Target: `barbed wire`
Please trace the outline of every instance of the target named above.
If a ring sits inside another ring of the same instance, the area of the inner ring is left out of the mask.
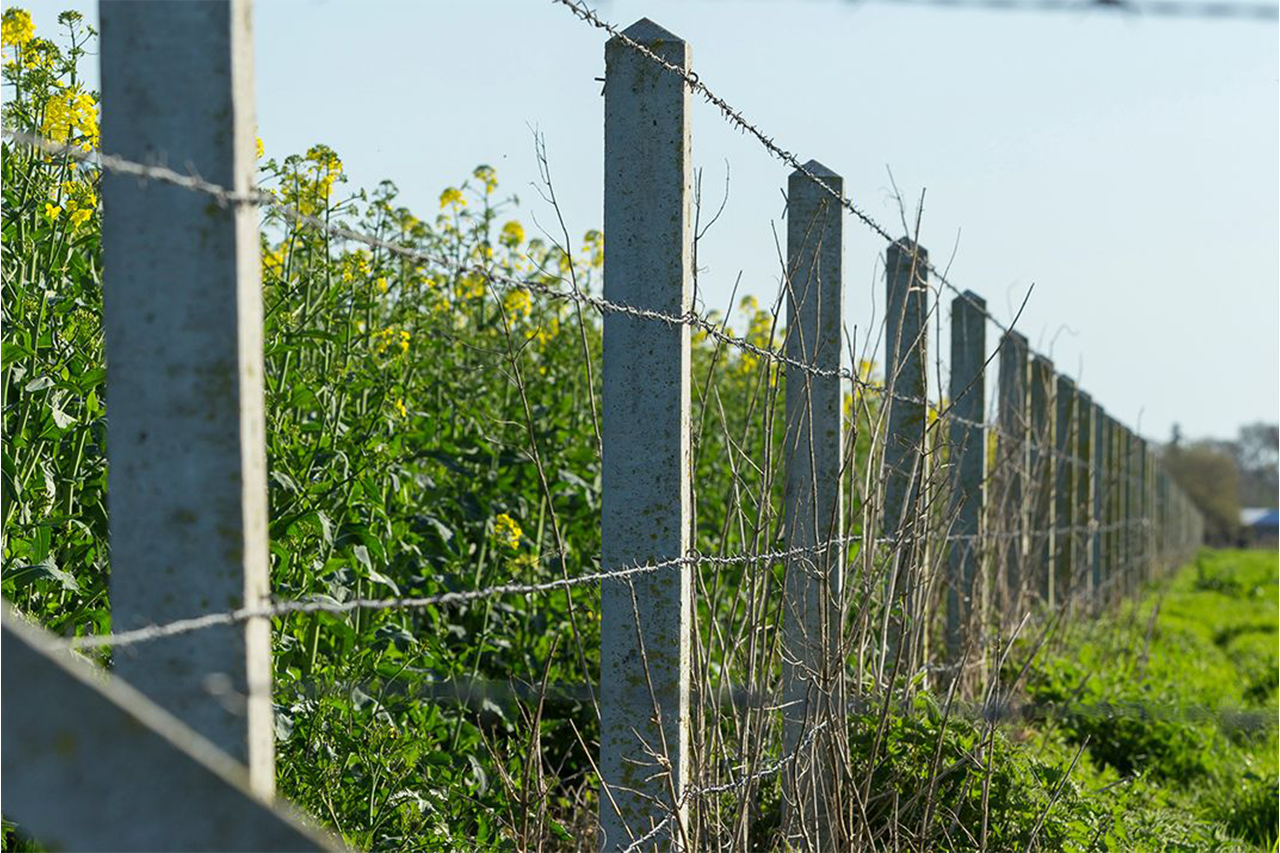
[[[255,619],[319,613],[341,615],[360,610],[394,611],[423,609],[511,595],[533,595],[595,583],[621,579],[683,566],[716,565],[720,566],[779,562],[861,542],[884,546],[898,546],[909,540],[928,539],[933,542],[952,543],[1047,535],[1048,529],[974,534],[952,534],[940,537],[853,534],[827,539],[815,544],[762,552],[749,552],[726,555],[704,555],[695,549],[680,557],[531,584],[501,584],[474,590],[451,591],[427,596],[374,598],[357,598],[344,601],[317,599],[284,601],[217,612],[108,634],[79,636],[59,639],[52,645],[69,650],[92,648],[118,648],[181,635],[211,628],[238,624]],[[1054,533],[1103,533],[1131,527],[1145,527],[1152,523],[1145,518],[1107,525],[1092,524],[1052,528]]]
[[[602,31],[682,80],[708,103],[715,107],[732,126],[755,139],[773,156],[805,176],[868,228],[887,242],[898,246],[909,254],[920,267],[932,275],[958,298],[963,299],[1004,334],[1011,334],[1013,329],[998,318],[970,294],[952,282],[946,274],[917,251],[917,247],[907,239],[897,239],[867,212],[856,205],[801,162],[798,156],[780,146],[774,138],[744,117],[741,110],[734,107],[702,82],[696,72],[684,70],[628,36],[616,26],[604,20],[582,0],[550,0],[569,9],[577,18]],[[1028,352],[1034,355],[1043,355],[1033,348],[1028,343]]]
[[[144,180],[153,180],[211,196],[220,206],[252,205],[279,213],[289,221],[416,262],[438,264],[459,275],[478,275],[496,288],[525,290],[555,300],[573,302],[593,308],[603,315],[610,313],[672,325],[686,325],[715,340],[768,361],[779,363],[816,377],[844,379],[860,390],[901,402],[930,407],[936,404],[932,400],[901,393],[863,378],[860,373],[847,368],[825,368],[728,333],[718,324],[692,310],[680,315],[621,303],[578,290],[567,278],[552,277],[567,290],[542,282],[505,275],[480,265],[461,263],[447,257],[406,246],[318,218],[281,201],[267,189],[241,193],[202,178],[192,170],[184,173],[163,165],[139,163],[120,156],[58,142],[28,132],[5,129],[2,137],[51,154],[66,156],[85,164]],[[1010,434],[997,422],[966,419],[948,407],[940,416],[959,423],[988,430],[1011,441],[1029,440]],[[1076,458],[1056,450],[1046,451],[1065,462]]]
[[[82,163],[145,180],[153,180],[211,196],[220,205],[252,205],[279,213],[288,220],[342,239],[385,251],[414,262],[438,264],[460,275],[478,275],[497,288],[526,290],[556,300],[575,302],[593,308],[602,314],[612,313],[696,329],[711,338],[766,360],[786,365],[816,377],[845,379],[865,391],[920,405],[931,405],[930,400],[890,391],[886,386],[868,381],[849,368],[827,368],[798,359],[724,331],[719,324],[692,311],[676,314],[621,303],[577,290],[568,279],[553,276],[554,280],[569,288],[561,289],[546,283],[504,275],[481,265],[461,263],[444,256],[405,246],[313,216],[281,201],[268,191],[238,192],[204,179],[193,172],[181,173],[166,166],[142,164],[116,155],[82,149],[23,131],[4,130],[4,138],[53,154],[68,156]]]

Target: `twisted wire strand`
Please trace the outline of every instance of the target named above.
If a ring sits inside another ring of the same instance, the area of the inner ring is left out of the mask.
[[[291,222],[328,233],[335,237],[385,251],[411,261],[438,264],[456,273],[478,275],[495,287],[530,291],[554,300],[575,302],[592,308],[603,314],[611,313],[695,329],[718,341],[766,360],[786,365],[816,377],[845,379],[864,391],[915,404],[930,405],[929,399],[892,392],[884,385],[868,381],[849,368],[825,368],[793,357],[726,332],[717,324],[691,310],[681,315],[620,303],[577,290],[562,276],[555,280],[569,286],[567,290],[544,283],[503,275],[481,265],[459,263],[449,258],[405,246],[312,216],[280,201],[270,191],[237,192],[189,173],[182,173],[165,166],[144,164],[111,154],[83,151],[78,147],[52,141],[38,135],[20,131],[4,130],[3,137],[47,153],[67,156],[86,164],[144,180],[153,180],[208,195],[220,205],[252,205],[278,213]]]

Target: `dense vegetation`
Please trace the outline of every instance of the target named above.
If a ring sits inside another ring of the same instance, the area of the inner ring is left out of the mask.
[[[494,290],[479,276],[350,245],[266,214],[262,235],[273,592],[282,599],[415,595],[580,574],[598,568],[600,483],[598,390],[601,335],[598,318],[521,289]],[[993,849],[1219,849],[1225,839],[1275,847],[1275,727],[1242,727],[1176,713],[1188,707],[1269,709],[1275,702],[1276,578],[1275,555],[1211,554],[1139,603],[1054,642],[1028,673],[1026,697],[1044,712],[998,730],[966,715],[948,716],[928,694],[881,726],[873,714],[856,721],[850,760],[870,782],[866,821],[909,846],[958,849]],[[279,790],[363,849],[393,850],[532,846],[575,848],[590,838],[596,805],[591,765],[597,722],[588,697],[572,686],[595,682],[598,668],[598,589],[586,586],[553,595],[494,599],[418,611],[296,616],[276,621],[274,669]],[[3,150],[3,596],[62,634],[109,632],[105,422],[109,409],[101,330],[99,173],[6,141]],[[394,183],[347,192],[339,154],[320,144],[301,154],[275,156],[267,142],[259,179],[281,199],[307,213],[443,259],[480,264],[529,281],[596,291],[604,246],[598,230],[574,240],[563,226],[532,238],[488,165],[443,191],[430,217],[401,206]],[[697,545],[707,553],[766,549],[779,541],[774,475],[778,366],[697,340],[694,360]],[[96,95],[81,86],[75,71],[93,34],[69,12],[61,45],[36,37],[22,10],[4,14],[4,124],[90,149],[98,146]],[[739,625],[747,587],[776,581],[776,567],[757,579],[730,567],[698,579],[700,624]],[[761,346],[777,339],[775,315],[746,298],[733,320]],[[765,846],[778,822],[777,785],[762,789],[752,837]],[[706,628],[704,683],[729,676],[724,641]],[[855,469],[866,461],[865,425],[876,416],[875,400],[849,398],[858,432]],[[1136,718],[1126,702],[1171,708],[1169,715]],[[556,686],[544,705],[531,700],[543,684]],[[23,844],[6,824],[5,849]],[[850,530],[856,529],[857,501],[849,500]]]

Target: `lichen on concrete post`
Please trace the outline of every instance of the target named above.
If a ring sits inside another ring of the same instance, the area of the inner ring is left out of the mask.
[[[785,577],[782,648],[784,753],[791,754],[812,727],[841,712],[840,688],[843,658],[839,653],[841,603],[843,584],[843,497],[839,482],[843,471],[843,410],[839,375],[818,375],[789,363],[786,369],[786,428],[783,452],[785,479],[784,507],[788,549],[809,549],[789,559]],[[835,198],[799,169],[789,177],[787,212],[787,327],[784,353],[793,361],[828,371],[838,371],[843,353],[843,212]],[[788,838],[827,838],[826,811],[833,793],[827,740],[818,736],[784,773],[783,796]],[[838,194],[843,190],[842,178],[816,161],[808,161],[804,169]]]
[[[924,658],[927,638],[923,617],[925,569],[928,563],[927,524],[923,490],[928,478],[928,454],[926,450],[928,385],[927,380],[928,252],[905,237],[890,245],[886,254],[886,279],[885,364],[888,429],[884,445],[885,474],[883,528],[885,536],[895,538],[894,567],[890,569],[887,607],[900,603],[900,615],[891,619],[881,672],[888,675],[901,642],[903,671],[911,673]]]
[[[984,423],[986,401],[984,374],[986,357],[986,302],[971,290],[954,298],[951,307],[951,356],[949,386],[951,419],[949,433],[949,460],[952,473],[950,506],[948,516],[951,541],[948,548],[946,650],[948,665],[958,666],[971,631],[979,628],[974,610],[978,608],[977,596],[986,594],[986,585],[979,583],[978,573],[983,559],[982,537],[986,500],[987,445]],[[975,649],[971,654],[980,659]]]
[[[623,849],[682,805],[688,774],[689,671],[692,616],[691,569],[684,563],[658,572],[605,582],[602,586],[600,714],[601,849]],[[681,79],[616,37],[606,44],[604,220],[605,245],[604,296],[614,302],[679,316],[689,312],[691,295],[691,186],[689,90]],[[602,560],[606,570],[682,557],[687,553],[690,522],[690,327],[610,312],[604,318]],[[645,18],[622,33],[681,69],[690,68],[689,45]],[[683,834],[683,819],[669,821],[653,845],[664,847]]]
[[[246,205],[218,206],[206,195],[109,171],[103,178],[104,327],[110,416],[108,422],[112,618],[115,631],[264,603],[269,585],[263,373],[262,305],[257,209]],[[253,189],[256,169],[250,2],[246,2],[106,2],[101,5],[102,149],[131,160],[193,170],[205,179],[243,193]],[[117,652],[114,667],[118,675],[248,767],[254,791],[269,796],[274,786],[270,622],[261,618],[244,625],[213,628]]]

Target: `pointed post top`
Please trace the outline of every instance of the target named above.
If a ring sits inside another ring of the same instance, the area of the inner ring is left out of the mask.
[[[1027,337],[1020,332],[1012,330],[1006,333],[1006,336],[1014,347],[1018,347],[1026,349],[1029,343]]]
[[[682,44],[683,40],[663,27],[645,17],[640,19],[622,31],[621,35],[641,44],[651,44],[657,42],[677,42]]]
[[[791,176],[792,179],[805,178],[812,176],[825,179],[829,178],[832,179],[841,180],[842,176],[833,171],[820,162],[815,159],[812,159],[803,164],[802,168],[794,171]]]
[[[975,310],[985,313],[986,305],[985,299],[971,290],[967,290],[953,299],[953,305],[966,305]]]

